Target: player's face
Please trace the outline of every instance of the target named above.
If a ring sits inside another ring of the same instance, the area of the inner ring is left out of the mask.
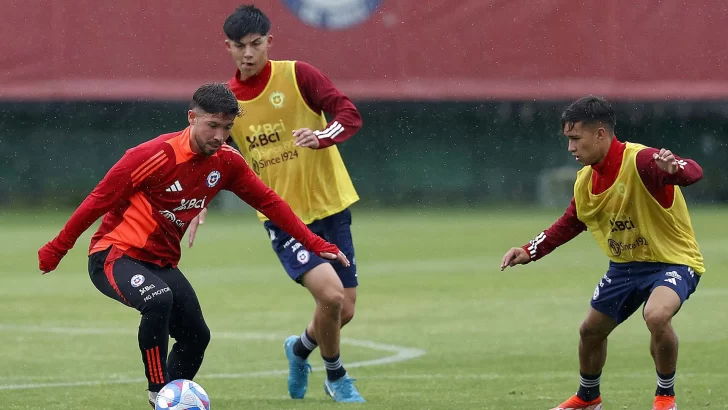
[[[202,153],[209,156],[215,153],[230,136],[231,130],[236,116],[230,115],[201,113],[191,110],[188,113],[188,117],[191,127],[191,147],[194,152],[198,153]]]
[[[599,164],[604,158],[608,150],[609,146],[606,133],[606,129],[597,125],[585,125],[580,121],[575,123],[566,123],[563,132],[568,139],[568,149],[579,163],[586,166]]]
[[[272,35],[250,34],[237,41],[225,40],[226,46],[241,73],[242,81],[257,74],[264,68],[268,60],[268,50],[272,43]]]

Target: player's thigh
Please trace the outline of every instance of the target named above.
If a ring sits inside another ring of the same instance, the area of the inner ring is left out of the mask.
[[[591,303],[591,307],[595,310],[613,319],[616,324],[621,323],[631,316],[646,300],[649,294],[639,287],[645,274],[641,272],[634,272],[634,266],[642,266],[629,263],[610,263],[607,273],[601,278],[594,291]]]
[[[304,275],[323,264],[329,265],[330,261],[312,253],[303,247],[301,243],[268,220],[263,224],[270,239],[272,247],[285,271],[291,279],[302,285]],[[318,234],[317,229],[321,221],[317,221],[308,225],[313,232]]]
[[[113,250],[96,253],[89,257],[89,273],[94,286],[103,294],[128,306],[133,307],[142,313],[154,305],[165,304],[171,301],[170,290],[165,281],[158,276],[154,269],[139,261],[119,254],[117,250]]]
[[[643,316],[647,317],[654,313],[666,312],[671,316],[677,313],[685,301],[696,291],[700,278],[692,269],[684,265],[664,264],[659,264],[660,266],[642,286],[648,290],[650,295],[648,299],[643,312]]]
[[[350,262],[350,266],[345,266],[337,261],[332,261],[331,263],[341,280],[345,288],[356,288],[358,285],[358,278],[355,249],[351,231],[352,219],[351,213],[349,209],[345,210],[329,217],[322,221],[324,225],[323,235],[324,239],[337,246],[347,257]]]
[[[188,337],[196,337],[209,338],[209,329],[204,319],[200,302],[192,285],[180,270],[176,268],[166,268],[159,271],[159,276],[163,278],[170,288],[174,296],[173,301],[172,314],[170,318],[170,334],[173,338]]]

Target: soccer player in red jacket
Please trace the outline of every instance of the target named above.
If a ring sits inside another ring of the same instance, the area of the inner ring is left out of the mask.
[[[695,161],[678,157],[670,151],[617,140],[614,131],[616,116],[609,103],[602,98],[587,96],[571,104],[561,117],[562,131],[569,141],[568,149],[584,167],[578,172],[572,200],[564,215],[548,229],[522,247],[509,250],[502,259],[501,269],[538,260],[588,229],[610,260],[609,268],[596,287],[587,316],[580,328],[579,356],[581,377],[578,393],[552,410],[599,410],[603,407],[600,392],[600,376],[606,360],[607,336],[644,304],[642,315],[651,334],[650,349],[657,371],[657,387],[652,410],[677,410],[674,388],[678,348],[677,337],[670,320],[695,290],[705,269],[691,223],[687,206],[679,186],[688,186],[702,179],[702,169]]]
[[[180,258],[180,242],[189,224],[212,200],[220,190],[229,190],[273,221],[317,255],[348,265],[348,260],[339,249],[311,232],[278,195],[258,178],[238,151],[225,144],[240,109],[236,97],[224,83],[204,84],[194,93],[188,114],[189,127],[182,131],[162,135],[127,151],[77,209],[58,235],[39,250],[39,268],[44,274],[54,270],[82,233],[100,217],[105,217],[91,241],[89,253],[89,271],[92,282],[101,293],[139,311],[141,315],[138,338],[148,384],[149,400],[153,407],[158,391],[169,381],[177,379],[193,379],[201,364],[211,336],[194,290],[177,266]],[[168,340],[171,335],[176,341],[168,355]]]

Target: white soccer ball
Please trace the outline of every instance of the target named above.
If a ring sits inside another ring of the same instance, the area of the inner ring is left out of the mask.
[[[171,382],[164,386],[160,391],[156,400],[155,410],[210,410],[210,401],[208,396],[204,389],[198,384],[189,380],[180,379]]]

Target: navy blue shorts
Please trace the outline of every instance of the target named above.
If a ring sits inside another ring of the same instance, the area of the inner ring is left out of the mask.
[[[308,251],[295,239],[279,228],[270,221],[265,221],[264,226],[268,232],[273,248],[287,273],[296,282],[300,283],[304,273],[323,263],[331,263],[342,282],[344,288],[352,288],[358,286],[354,246],[351,234],[351,214],[349,209],[343,211],[307,225],[311,231],[331,243],[336,245],[347,257],[351,263],[349,267],[345,267],[340,262],[325,259]]]
[[[635,312],[642,304],[646,302],[654,289],[659,286],[666,286],[674,290],[680,297],[682,305],[696,289],[701,277],[687,266],[662,263],[646,262],[638,262],[620,263],[610,262],[609,269],[597,286],[594,292],[591,305],[594,309],[612,318],[618,323],[623,322]]]

